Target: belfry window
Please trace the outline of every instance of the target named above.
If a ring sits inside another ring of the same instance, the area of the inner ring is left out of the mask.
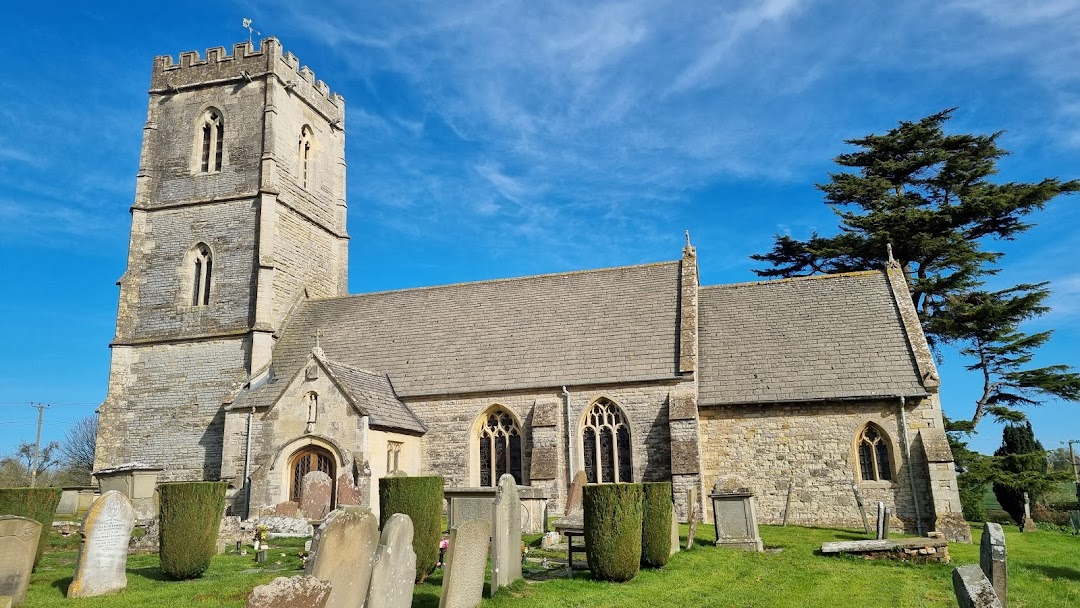
[[[301,131],[298,146],[298,169],[297,173],[298,177],[298,182],[301,187],[306,189],[310,187],[313,175],[313,156],[314,154],[312,133],[310,127],[304,126]]]
[[[211,108],[204,113],[201,128],[201,152],[200,169],[202,173],[210,173],[220,171],[222,167],[223,155],[224,124],[221,114],[218,110]]]
[[[403,444],[403,442],[393,441],[387,441],[387,457],[386,470],[387,474],[399,470],[399,465],[400,455]]]
[[[495,486],[502,475],[509,473],[513,476],[517,484],[522,484],[521,433],[512,415],[504,409],[498,408],[487,415],[479,431],[479,446],[480,486]]]
[[[889,481],[893,480],[889,447],[887,438],[876,425],[869,423],[863,428],[858,441],[858,456],[861,479],[867,481]]]
[[[192,306],[204,306],[209,304],[210,298],[210,290],[212,271],[212,255],[208,247],[200,242],[194,249],[192,258],[193,270]]]
[[[594,483],[631,482],[633,478],[630,430],[624,413],[615,403],[607,399],[598,399],[586,415],[582,432],[582,459],[588,482]]]

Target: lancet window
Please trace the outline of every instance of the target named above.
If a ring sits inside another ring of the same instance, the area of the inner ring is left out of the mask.
[[[192,306],[204,306],[209,304],[212,269],[212,255],[208,246],[200,242],[194,249],[191,260],[193,275],[192,297],[191,302]]]
[[[210,173],[220,171],[222,167],[223,155],[224,125],[222,115],[218,110],[211,108],[204,113],[201,128],[201,138],[200,169],[202,173]]]

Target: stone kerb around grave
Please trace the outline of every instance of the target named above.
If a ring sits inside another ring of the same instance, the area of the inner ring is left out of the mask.
[[[123,493],[111,489],[95,501],[83,519],[82,528],[83,541],[80,546],[73,579],[68,588],[67,596],[72,598],[97,596],[125,589],[127,584],[126,569],[130,537],[135,524],[135,511],[133,505]]]
[[[13,606],[19,606],[24,600],[29,583],[37,550],[38,539],[41,532],[41,524],[34,520],[22,516],[0,515],[0,597],[11,597]]]
[[[334,510],[318,528],[312,541],[311,554],[304,573],[329,583],[331,587],[326,606],[330,608],[355,608],[361,604],[358,598],[367,598],[373,565],[380,538],[377,519],[369,510]]]

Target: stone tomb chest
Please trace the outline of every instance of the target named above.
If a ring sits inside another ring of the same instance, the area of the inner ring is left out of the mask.
[[[448,527],[451,529],[468,520],[480,519],[491,523],[493,505],[497,488],[493,487],[444,488],[444,495],[448,503],[447,510]],[[517,486],[521,504],[522,534],[545,533],[547,521],[547,504],[548,498],[540,488],[525,486]]]
[[[130,463],[98,471],[93,474],[99,482],[102,495],[109,491],[114,490],[120,492],[130,500],[135,511],[136,519],[148,519],[158,517],[158,508],[156,490],[157,476],[162,469],[138,463]]]
[[[752,491],[736,480],[723,480],[718,481],[709,497],[712,501],[713,515],[716,532],[715,546],[726,547],[759,552],[763,551],[763,545],[758,530]]]

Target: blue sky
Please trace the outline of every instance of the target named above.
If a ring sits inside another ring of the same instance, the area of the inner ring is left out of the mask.
[[[754,280],[748,255],[769,249],[775,233],[832,232],[836,222],[813,185],[824,181],[847,140],[958,105],[951,131],[1004,134],[999,142],[1014,153],[1001,163],[1001,180],[1080,177],[1080,5],[1074,1],[704,2],[629,2],[221,2],[194,10],[154,8],[156,3],[20,3],[6,8],[0,40],[0,255],[5,260],[0,315],[0,455],[34,436],[35,402],[50,403],[42,438],[59,440],[71,422],[91,413],[105,397],[118,291],[114,283],[125,268],[129,222],[152,57],[246,40],[240,21],[249,16],[263,36],[273,35],[346,99],[351,292],[357,292],[677,259],[687,228],[698,248],[703,284]],[[1040,225],[1016,242],[993,244],[1008,253],[998,285],[1051,280],[1054,311],[1029,327],[1058,329],[1039,362],[1080,365],[1080,272],[1073,261],[1080,250],[1080,212],[1075,199],[1058,199],[1034,219]],[[1051,403],[1030,411],[1036,433],[1048,448],[1080,435],[1080,411],[1075,404]],[[978,385],[953,357],[941,364],[945,411],[955,417],[970,416]],[[972,446],[990,452],[1000,443],[1000,429],[984,422]]]

